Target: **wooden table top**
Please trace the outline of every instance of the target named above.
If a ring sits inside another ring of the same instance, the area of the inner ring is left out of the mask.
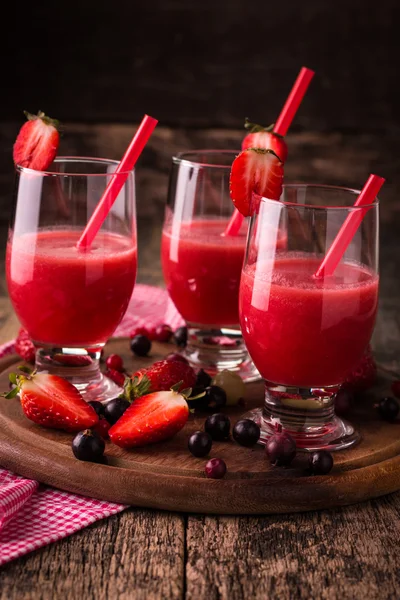
[[[51,599],[183,599],[187,600],[300,599],[398,599],[400,586],[400,492],[376,500],[344,508],[299,514],[255,517],[232,517],[177,514],[132,508],[89,527],[59,542],[52,544],[0,568],[0,600]],[[400,298],[398,238],[400,229],[400,200],[395,196],[399,181],[398,156],[393,142],[372,136],[359,137],[331,134],[297,134],[292,136],[287,172],[289,179],[358,186],[362,185],[371,171],[388,178],[381,195],[381,291],[379,315],[373,341],[376,357],[392,370],[400,369],[399,351],[400,325],[398,306]],[[162,284],[159,260],[159,237],[171,154],[177,150],[199,147],[238,147],[243,132],[231,131],[172,132],[160,127],[138,174],[139,234],[139,282]],[[70,125],[68,152],[120,158],[134,126],[78,126]],[[3,277],[0,281],[0,344],[16,335],[18,324],[9,302]],[[9,207],[9,174],[0,174],[0,194],[3,207]],[[2,131],[11,139],[15,126]],[[140,201],[141,195],[153,199],[153,203]]]

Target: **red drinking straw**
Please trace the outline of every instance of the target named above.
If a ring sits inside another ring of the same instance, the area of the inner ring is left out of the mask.
[[[283,136],[285,136],[290,126],[304,96],[315,73],[314,71],[305,67],[302,67],[287,99],[274,126],[273,133]],[[225,230],[224,235],[238,235],[243,222],[244,218],[236,208]]]
[[[96,208],[88,222],[77,244],[78,249],[87,249],[92,243],[97,233],[101,227],[126,180],[129,174],[132,170],[158,122],[157,120],[145,114],[137,131],[109,182]]]
[[[353,207],[360,207],[365,206],[367,210],[357,210],[350,212],[339,231],[317,271],[314,276],[319,278],[333,274],[340,261],[363,219],[370,206],[374,203],[375,199],[385,180],[384,178],[371,174],[365,184]]]

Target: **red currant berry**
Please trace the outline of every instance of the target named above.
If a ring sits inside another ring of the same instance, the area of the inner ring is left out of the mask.
[[[111,369],[107,369],[105,373],[105,375],[111,379],[115,383],[121,387],[123,387],[125,379],[125,375],[122,373],[116,370]]]
[[[162,325],[158,325],[155,329],[155,340],[165,343],[168,342],[171,338],[173,334],[173,332],[170,326],[166,324],[160,324]]]
[[[115,354],[112,354],[106,358],[106,365],[108,369],[115,370],[121,372],[123,372],[124,369],[123,360],[119,355]]]

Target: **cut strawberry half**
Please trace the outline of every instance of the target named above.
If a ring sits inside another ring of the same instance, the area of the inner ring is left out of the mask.
[[[286,143],[283,137],[273,131],[274,124],[267,127],[252,123],[246,118],[244,127],[249,132],[242,141],[242,150],[250,148],[257,148],[270,149],[275,152],[282,162],[286,162],[288,151]]]
[[[10,399],[19,393],[21,405],[26,416],[35,423],[46,427],[72,432],[80,431],[98,424],[99,418],[93,407],[86,403],[77,389],[69,382],[60,376],[43,373],[31,373],[29,369],[21,367],[21,374],[10,373],[10,382],[16,386],[5,396]]]
[[[283,164],[278,156],[271,150],[249,148],[243,151],[236,157],[232,164],[230,176],[230,196],[237,210],[246,217],[251,215],[258,210],[258,206],[252,204],[253,191],[260,196],[275,200],[279,200],[282,192],[283,172]]]
[[[170,438],[183,428],[189,417],[189,408],[186,394],[171,390],[169,391],[158,391],[136,399],[115,424],[109,430],[109,437],[114,444],[124,448],[131,448],[165,440]]]
[[[59,143],[58,121],[48,117],[40,110],[36,116],[26,112],[25,113],[28,120],[21,128],[14,144],[13,151],[13,156],[14,164],[23,167],[41,171],[48,169],[57,154]]]

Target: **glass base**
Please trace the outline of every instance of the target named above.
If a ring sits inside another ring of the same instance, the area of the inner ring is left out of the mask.
[[[188,323],[188,341],[186,346],[182,353],[194,369],[203,369],[212,376],[225,369],[237,372],[245,382],[257,381],[262,379],[250,357],[245,346],[240,329],[235,327],[205,328],[207,326],[198,326]]]
[[[85,401],[99,401],[103,402],[116,397],[122,392],[122,388],[116,384],[109,378],[100,371],[100,358],[101,348],[88,350],[73,348],[43,348],[36,351],[35,368],[38,372],[54,374],[62,377],[66,379],[76,387],[83,397]]]
[[[294,438],[299,451],[308,452],[319,450],[337,451],[345,449],[354,445],[360,440],[360,436],[353,425],[335,415],[334,410],[334,397],[338,388],[308,389],[279,386],[266,386],[265,407],[252,410],[242,416],[253,420],[260,426],[261,432],[259,443],[264,445],[275,432],[277,424],[281,425],[283,430]]]

